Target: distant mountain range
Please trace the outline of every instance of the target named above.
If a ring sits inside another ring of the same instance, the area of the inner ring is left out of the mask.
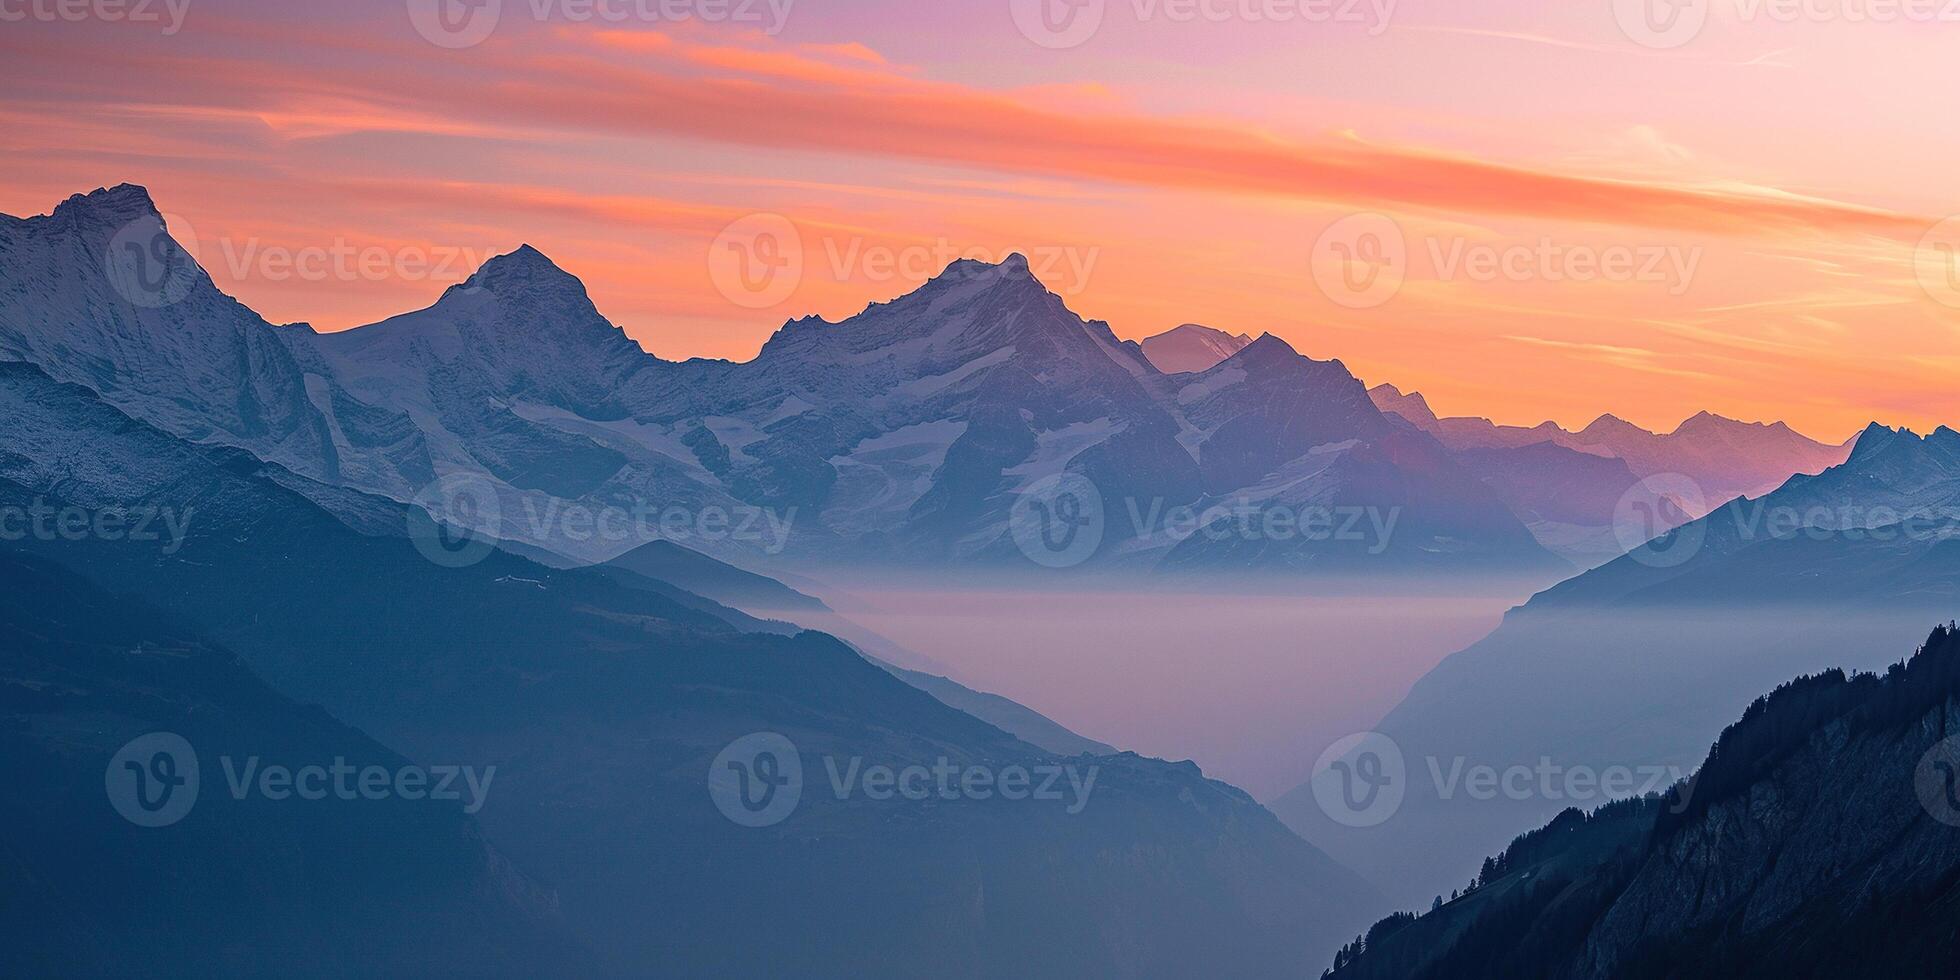
[[[960,260],[914,292],[834,324],[811,318],[788,322],[751,362],[664,361],[644,353],[593,307],[580,283],[529,246],[492,260],[428,308],[339,334],[272,326],[220,292],[171,239],[144,190],[127,185],[69,199],[47,217],[0,220],[0,354],[89,386],[126,413],[190,440],[234,445],[316,481],[408,501],[460,474],[483,481],[496,498],[497,535],[587,562],[610,559],[647,541],[567,532],[552,515],[652,505],[658,514],[737,514],[742,533],[700,534],[679,543],[738,563],[798,567],[932,564],[1036,572],[1055,566],[1147,573],[1155,569],[1321,573],[1463,568],[1526,570],[1548,582],[1565,567],[1425,433],[1390,424],[1343,365],[1302,358],[1275,338],[1245,345],[1198,375],[1168,375],[1104,324],[1078,318],[1015,257],[996,265]],[[1078,552],[1053,562],[1014,530],[1015,520],[1046,514],[1058,484],[1101,519]],[[104,260],[134,239],[142,288]],[[1276,505],[1285,528],[1248,543],[1231,516],[1254,529]],[[1323,531],[1331,520],[1365,528],[1364,512],[1377,522],[1373,534]],[[1279,415],[1338,404],[1339,414],[1302,421]],[[1239,344],[1190,330],[1218,353]]]
[[[1651,773],[1685,772],[1699,760],[1708,739],[1749,698],[1791,674],[1835,667],[1880,669],[1888,651],[1908,646],[1923,624],[1960,618],[1960,434],[1944,427],[1926,436],[1874,425],[1860,435],[1847,461],[1816,476],[1798,476],[1763,498],[1737,500],[1628,554],[1541,593],[1511,613],[1491,636],[1439,663],[1375,728],[1399,747],[1413,775],[1395,818],[1372,828],[1344,827],[1317,804],[1310,784],[1274,802],[1275,810],[1306,837],[1377,881],[1401,883],[1393,898],[1406,902],[1445,890],[1519,827],[1542,821],[1566,804],[1541,792],[1479,799],[1438,786],[1427,767],[1477,766],[1603,770],[1615,766]]]
[[[1948,976],[1960,951],[1960,802],[1953,775],[1960,763],[1960,634],[1941,628],[1915,656],[1877,676],[1831,671],[1797,680],[1758,700],[1716,740],[1694,779],[1661,795],[1615,803],[1590,813],[1569,809],[1485,862],[1469,891],[1422,915],[1399,914],[1382,921],[1339,955],[1333,980],[1395,980],[1481,976],[1583,978],[1827,976],[1853,978]]]
[[[1766,495],[1794,475],[1813,475],[1845,461],[1852,443],[1832,446],[1804,437],[1784,423],[1743,423],[1702,411],[1665,435],[1646,430],[1606,414],[1576,433],[1547,422],[1534,427],[1501,426],[1482,418],[1438,418],[1420,393],[1406,393],[1387,383],[1369,389],[1375,405],[1435,436],[1498,492],[1546,547],[1586,569],[1610,560],[1656,532],[1692,519],[1739,497]],[[1626,507],[1629,496],[1664,496],[1680,509],[1679,517],[1660,526],[1633,528]]]

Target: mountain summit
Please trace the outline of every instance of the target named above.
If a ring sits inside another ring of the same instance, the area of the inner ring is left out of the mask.
[[[79,221],[110,228],[117,228],[129,222],[148,217],[161,218],[161,214],[145,186],[131,183],[122,183],[113,187],[101,188],[85,194],[77,194],[58,204],[49,219],[57,221]]]
[[[1221,330],[1193,323],[1186,323],[1164,333],[1153,336],[1141,342],[1146,356],[1157,369],[1167,374],[1188,373],[1207,370],[1251,344],[1254,339],[1246,334],[1231,334]]]

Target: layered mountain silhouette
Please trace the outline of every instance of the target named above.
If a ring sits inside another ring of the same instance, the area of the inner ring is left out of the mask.
[[[1737,500],[1599,568],[1548,589],[1510,613],[1489,637],[1439,663],[1375,728],[1398,744],[1412,772],[1407,797],[1393,821],[1360,830],[1331,821],[1305,785],[1273,805],[1302,834],[1378,881],[1404,882],[1403,902],[1445,891],[1521,826],[1543,821],[1567,804],[1539,793],[1477,799],[1441,788],[1431,773],[1453,765],[1604,770],[1616,766],[1656,775],[1690,771],[1735,705],[1795,672],[1884,667],[1885,651],[1910,646],[1919,625],[1960,616],[1960,435],[1944,428],[1926,436],[1874,425],[1861,434],[1847,461],[1816,476],[1798,476],[1764,498]]]
[[[495,789],[475,819],[512,867],[554,889],[565,930],[604,972],[909,976],[921,960],[958,949],[953,975],[1180,975],[1199,969],[1263,976],[1333,940],[1328,930],[1377,900],[1363,883],[1306,845],[1238,790],[1205,779],[1195,768],[1124,755],[1060,757],[944,704],[822,633],[743,632],[710,606],[630,583],[621,569],[555,569],[499,551],[461,568],[430,560],[407,530],[428,519],[389,499],[353,496],[228,447],[192,445],[124,415],[91,392],[19,363],[0,365],[0,402],[12,426],[0,469],[0,507],[177,508],[189,533],[168,552],[151,541],[27,537],[20,547],[102,588],[155,606],[228,649],[285,696],[318,706],[410,759],[497,766]],[[1094,793],[1078,811],[1035,800],[833,797],[830,766],[1097,767]],[[712,760],[734,740],[761,731],[785,736],[801,751],[807,784],[794,814],[767,829],[741,827],[718,813],[706,786]],[[252,887],[277,904],[283,884],[268,877]],[[83,776],[100,791],[101,761],[90,755]]]
[[[1736,498],[1767,494],[1795,475],[1813,475],[1844,461],[1852,443],[1832,446],[1807,438],[1783,423],[1743,423],[1702,411],[1667,434],[1654,433],[1606,414],[1575,433],[1548,421],[1534,427],[1501,426],[1481,418],[1439,418],[1420,393],[1405,393],[1389,383],[1369,389],[1376,406],[1433,435],[1490,484],[1547,548],[1587,569],[1619,556],[1647,535],[1634,533],[1627,510],[1628,498],[1667,493],[1680,511],[1665,527],[1677,526]]]
[[[1368,507],[1397,521],[1398,533],[1365,554],[1374,569],[1496,566],[1534,570],[1548,579],[1566,567],[1539,547],[1514,516],[1482,499],[1456,506],[1474,479],[1421,433],[1389,425],[1340,362],[1308,362],[1274,339],[1246,345],[1196,377],[1167,374],[1102,323],[1080,319],[1015,256],[995,265],[962,259],[913,292],[834,324],[813,317],[786,323],[751,362],[663,361],[644,353],[594,308],[580,283],[530,246],[492,260],[429,308],[337,334],[273,327],[220,292],[168,234],[146,193],[128,185],[67,200],[54,215],[0,224],[6,303],[0,352],[97,390],[123,411],[184,439],[233,445],[319,482],[406,501],[456,473],[488,480],[502,504],[498,535],[589,563],[613,558],[647,541],[572,535],[535,515],[649,503],[690,513],[764,508],[784,526],[780,541],[756,534],[677,543],[741,564],[800,566],[939,563],[1033,569],[1010,532],[1015,504],[1061,473],[1089,480],[1110,520],[1089,565],[1147,573],[1176,551],[1175,567],[1319,571],[1347,560],[1305,535],[1224,550],[1162,537],[1139,517],[1181,508],[1250,507],[1284,489],[1289,505]],[[1340,403],[1341,415],[1289,424],[1284,439],[1258,446],[1260,429],[1285,411]]]
[[[1954,779],[1960,753],[1960,634],[1942,628],[1911,658],[1878,675],[1829,671],[1780,686],[1722,732],[1693,779],[1659,795],[1613,803],[1590,813],[1569,809],[1486,861],[1468,890],[1424,915],[1392,915],[1341,952],[1329,976],[1345,980],[1433,977],[1928,977],[1948,975],[1960,947],[1953,925],[1960,905],[1960,806]]]
[[[1,862],[15,972],[43,972],[71,944],[100,950],[92,972],[127,972],[147,948],[177,950],[188,972],[259,972],[302,957],[329,972],[607,973],[742,976],[993,976],[1274,976],[1300,971],[1386,906],[1380,891],[1335,860],[1350,861],[1402,900],[1436,891],[1562,803],[1542,798],[1473,802],[1424,792],[1428,762],[1692,765],[1735,704],[1784,676],[1901,648],[1901,630],[1952,617],[1960,597],[1960,435],[1871,428],[1846,448],[1704,414],[1661,436],[1606,417],[1578,433],[1436,417],[1420,395],[1364,386],[1340,361],[1306,357],[1283,342],[1185,326],[1139,346],[1074,313],[1015,256],[996,264],[960,260],[914,291],[839,321],[789,321],[751,361],[665,361],[647,354],[596,309],[579,281],[529,245],[492,260],[424,309],[337,334],[271,324],[218,290],[139,187],[71,197],[46,217],[0,219],[0,508],[176,515],[185,535],[169,545],[97,535],[28,535],[0,549],[4,650],[11,825],[30,829]],[[1534,598],[1489,638],[1438,666],[1379,727],[1402,748],[1412,777],[1401,815],[1368,832],[1326,821],[1306,786],[1267,809],[1191,766],[1123,754],[1006,699],[970,689],[837,614],[793,571],[840,567],[1051,574],[1016,525],[1061,480],[1101,516],[1078,571],[1219,584],[1229,577],[1515,574],[1546,582],[1629,549],[1617,527],[1631,484],[1670,473],[1698,486],[1643,513],[1664,537]],[[101,800],[103,769],[118,746],[148,731],[177,731],[208,752],[496,766],[495,790],[478,813],[394,804],[348,812],[223,799],[146,838]],[[875,798],[832,788],[867,766],[1095,773],[1081,807],[953,794]],[[802,795],[786,820],[750,828],[720,811],[707,785],[723,750],[754,736],[786,739],[801,754]],[[752,521],[749,535],[596,533],[594,516],[625,511]],[[127,862],[143,894],[106,895],[109,862]],[[455,514],[457,488],[489,507]]]

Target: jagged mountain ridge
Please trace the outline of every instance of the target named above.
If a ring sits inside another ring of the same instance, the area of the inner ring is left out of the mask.
[[[226,336],[269,351],[258,385],[277,393],[282,426],[197,427],[193,420],[214,403],[238,404],[238,391],[220,385],[191,388],[121,367],[138,353],[105,344],[97,371],[76,375],[64,350],[36,333],[40,323],[91,319],[88,310],[117,301],[84,260],[100,250],[94,236],[58,234],[54,219],[11,219],[9,245],[38,252],[35,268],[56,268],[103,299],[76,300],[77,289],[48,290],[0,265],[0,285],[17,303],[0,328],[24,338],[6,351],[84,384],[133,393],[117,404],[180,435],[236,445],[307,476],[405,500],[447,473],[473,474],[496,485],[507,536],[587,561],[604,560],[646,542],[573,538],[517,519],[565,507],[629,507],[647,501],[697,514],[717,508],[768,508],[791,529],[787,541],[718,540],[680,543],[743,561],[1027,564],[1006,531],[1016,495],[1050,476],[1069,471],[1093,479],[1113,505],[1139,500],[1175,506],[1238,493],[1281,473],[1250,470],[1245,452],[1201,444],[1248,428],[1219,419],[1191,420],[1176,385],[1101,322],[1082,320],[1034,278],[1019,255],[994,265],[961,260],[915,291],[833,325],[813,318],[789,322],[751,362],[664,362],[642,352],[593,308],[581,285],[530,246],[492,260],[425,310],[338,334],[270,327],[215,290],[198,269],[192,296],[162,309],[231,309]],[[1494,555],[1508,565],[1556,565],[1513,526],[1457,525],[1440,512],[1426,522],[1455,544],[1438,552],[1415,545],[1389,554],[1477,562]],[[139,188],[79,197],[63,207],[105,226],[128,210],[155,211]],[[1402,489],[1458,478],[1446,459],[1403,470],[1404,452],[1378,452],[1378,477]],[[1206,452],[1214,458],[1238,454],[1237,488],[1192,476]],[[1379,432],[1379,413],[1363,399],[1354,416]],[[1135,529],[1118,530],[1104,552],[1118,556]],[[1432,487],[1397,499],[1439,500],[1449,495]],[[1323,426],[1321,434],[1340,443],[1365,438]],[[1329,384],[1350,385],[1345,368],[1321,373]]]
[[[407,418],[358,402],[288,346],[283,331],[219,291],[187,251],[170,237],[150,196],[141,187],[126,184],[67,199],[49,215],[25,219],[0,216],[0,358],[33,362],[59,379],[87,385],[120,407],[189,440],[237,445],[300,472],[331,482],[354,482],[401,494],[434,476],[422,434]]]
[[[1665,496],[1677,514],[1665,526],[1682,524],[1738,497],[1765,495],[1793,476],[1812,475],[1844,461],[1853,443],[1833,447],[1804,437],[1784,423],[1743,423],[1702,411],[1663,436],[1605,414],[1576,433],[1549,422],[1533,427],[1500,426],[1481,418],[1438,418],[1420,393],[1405,394],[1391,383],[1369,389],[1376,406],[1436,436],[1499,493],[1547,548],[1587,569],[1618,557],[1656,528],[1636,528],[1628,512],[1648,497]]]
[[[1802,435],[1785,423],[1742,422],[1702,411],[1667,433],[1655,433],[1606,413],[1575,433],[1548,421],[1531,428],[1498,425],[1487,419],[1461,417],[1437,418],[1419,393],[1404,395],[1394,385],[1382,384],[1370,390],[1378,405],[1433,433],[1453,450],[1517,449],[1548,441],[1575,451],[1621,458],[1639,478],[1671,473],[1688,476],[1698,483],[1710,509],[1740,496],[1759,496],[1777,488],[1792,475],[1815,474],[1844,461],[1855,441],[1830,446]]]

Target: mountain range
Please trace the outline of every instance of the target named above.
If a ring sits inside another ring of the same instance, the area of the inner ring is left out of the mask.
[[[1644,429],[1608,414],[1574,433],[1548,421],[1533,427],[1502,426],[1483,418],[1438,418],[1422,395],[1384,383],[1369,389],[1376,406],[1430,433],[1494,487],[1546,547],[1586,569],[1608,561],[1655,533],[1698,517],[1736,498],[1766,495],[1794,475],[1813,475],[1845,461],[1853,443],[1830,445],[1807,438],[1783,423],[1744,423],[1702,411],[1665,435]],[[1663,496],[1679,514],[1650,528],[1629,506],[1638,499]]]
[[[580,283],[530,246],[492,260],[425,309],[336,334],[271,325],[221,293],[169,233],[144,190],[128,185],[71,198],[46,217],[0,221],[1,354],[95,389],[122,411],[188,440],[232,445],[319,482],[407,501],[460,474],[484,482],[497,499],[498,535],[591,563],[645,544],[645,536],[574,535],[537,515],[654,505],[660,512],[746,514],[748,534],[699,535],[680,544],[742,563],[788,568],[932,563],[1042,571],[1011,531],[1017,505],[1038,504],[1057,478],[1086,480],[1105,519],[1096,546],[1068,563],[1146,573],[1167,562],[1178,569],[1333,571],[1362,561],[1379,570],[1460,566],[1532,570],[1549,582],[1564,566],[1424,432],[1391,423],[1339,361],[1311,361],[1270,336],[1196,375],[1167,375],[1101,322],[1082,320],[1034,278],[1019,255],[994,265],[962,259],[913,292],[834,324],[811,317],[786,323],[750,362],[667,361],[645,354],[594,308]],[[1208,529],[1216,515],[1266,501],[1298,508],[1366,508],[1398,520],[1395,534],[1357,549],[1329,536],[1296,534],[1252,546],[1149,519],[1189,506]],[[1276,442],[1260,436],[1280,413],[1325,405],[1340,413],[1289,426]],[[111,274],[130,239],[141,276]]]
[[[530,245],[491,260],[424,309],[337,334],[272,324],[218,290],[139,187],[124,185],[68,199],[47,216],[0,220],[0,509],[163,515],[183,532],[167,545],[102,535],[29,535],[0,542],[4,628],[27,641],[2,656],[12,815],[35,843],[5,852],[9,968],[36,973],[79,941],[100,949],[100,972],[125,972],[149,948],[179,950],[184,972],[246,972],[301,956],[331,972],[427,970],[432,956],[462,972],[904,976],[929,959],[944,976],[1268,976],[1299,971],[1388,905],[1437,891],[1560,801],[1447,799],[1412,779],[1400,814],[1372,829],[1325,820],[1309,784],[1266,808],[1192,766],[1128,754],[982,690],[835,613],[814,581],[830,570],[1094,576],[1229,588],[1240,582],[1505,575],[1548,586],[1484,641],[1445,660],[1378,726],[1422,776],[1425,763],[1691,766],[1735,704],[1789,675],[1891,650],[1960,603],[1960,435],[1871,428],[1843,448],[1704,414],[1661,436],[1606,416],[1578,433],[1434,417],[1422,396],[1363,384],[1339,361],[1306,357],[1275,336],[1231,335],[1190,324],[1138,345],[1071,311],[1021,260],[956,262],[914,291],[839,321],[792,319],[748,362],[653,358],[598,312],[580,282]],[[392,767],[454,760],[501,773],[484,807],[294,808],[225,795],[208,760],[207,806],[145,838],[95,796],[120,744],[160,730],[182,734],[205,757],[372,758]],[[830,789],[865,765],[1092,773],[1078,809],[961,796],[879,799]],[[807,778],[793,816],[752,828],[716,809],[722,755],[762,735],[793,745]],[[1628,540],[1628,494],[1676,475],[1661,491]],[[111,896],[103,861],[126,862],[148,887]]]

